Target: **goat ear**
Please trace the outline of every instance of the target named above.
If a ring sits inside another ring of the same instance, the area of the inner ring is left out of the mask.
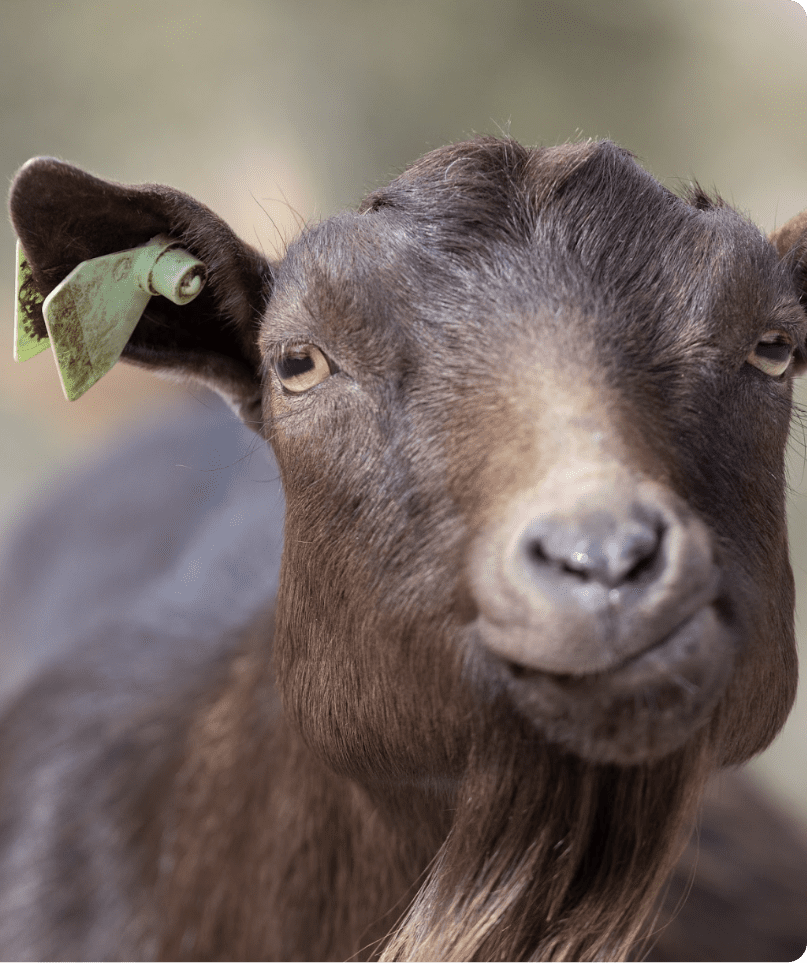
[[[797,288],[801,305],[807,314],[807,211],[804,211],[792,218],[770,236],[770,240],[778,252],[780,257],[789,267]],[[807,344],[804,344],[797,358],[795,369],[797,374],[804,374],[807,370]]]
[[[34,331],[40,338],[46,335],[39,298],[48,295],[80,262],[142,245],[157,235],[169,235],[207,266],[207,285],[191,303],[180,306],[163,297],[152,297],[120,357],[141,366],[168,371],[205,383],[226,397],[247,423],[258,429],[261,417],[261,384],[258,339],[261,318],[273,286],[273,267],[262,255],[240,240],[218,216],[196,200],[174,189],[159,185],[126,186],[102,180],[66,163],[50,158],[35,158],[22,167],[13,182],[9,202],[12,221],[31,272],[28,291],[23,292]]]
[[[776,248],[781,259],[787,257],[794,251],[799,252],[803,255],[807,255],[807,211],[803,211],[786,222],[783,226],[772,233],[769,240]]]

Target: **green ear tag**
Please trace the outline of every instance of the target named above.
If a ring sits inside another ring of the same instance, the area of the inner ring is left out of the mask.
[[[16,249],[17,258],[16,271],[16,292],[14,358],[19,362],[28,360],[47,348],[49,344],[48,337],[37,335],[34,325],[34,309],[44,300],[30,283],[31,272],[19,240],[17,240]]]
[[[159,235],[143,246],[82,262],[45,299],[43,309],[47,330],[51,340],[64,393],[68,400],[76,400],[108,371],[118,359],[152,296],[160,294],[181,305],[192,301],[203,288],[206,277],[205,265],[180,247],[178,242],[165,235]]]

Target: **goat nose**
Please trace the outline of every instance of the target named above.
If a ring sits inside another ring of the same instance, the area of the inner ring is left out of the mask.
[[[572,518],[556,517],[540,518],[524,529],[519,548],[524,564],[536,573],[548,567],[561,576],[566,575],[582,581],[594,581],[611,588],[636,580],[658,554],[663,534],[662,520],[646,520],[638,517],[638,511],[634,510],[631,517],[621,517],[602,511],[579,515]]]
[[[530,669],[573,675],[604,671],[656,645],[715,597],[719,580],[709,530],[672,491],[657,482],[594,478],[569,489],[536,489],[514,499],[502,514],[474,542],[469,559],[469,576],[478,614],[475,624],[476,638],[488,649],[512,663]]]

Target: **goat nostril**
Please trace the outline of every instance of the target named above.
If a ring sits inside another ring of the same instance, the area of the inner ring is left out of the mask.
[[[662,536],[662,532],[658,531],[653,542],[643,544],[640,552],[636,553],[634,564],[625,572],[624,581],[636,581],[649,569],[656,558],[661,544]]]
[[[613,547],[609,557],[613,562],[614,570],[621,572],[623,581],[635,581],[649,568],[659,552],[663,536],[663,526],[659,523],[653,526],[638,522],[632,522],[615,535]]]
[[[539,566],[548,565],[554,566],[565,572],[579,577],[584,580],[590,579],[590,557],[588,553],[580,551],[572,551],[568,559],[555,558],[548,554],[540,540],[536,539],[530,542],[527,549],[527,553],[530,560]]]
[[[529,567],[534,571],[552,569],[565,576],[570,576],[582,581],[594,580],[612,586],[639,580],[653,564],[658,555],[664,535],[663,525],[648,523],[632,518],[622,520],[601,512],[586,517],[541,519],[525,535],[524,545]]]

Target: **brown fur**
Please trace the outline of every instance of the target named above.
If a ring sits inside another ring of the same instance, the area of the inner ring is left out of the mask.
[[[625,152],[608,143],[527,150],[514,142],[484,139],[434,151],[351,213],[309,228],[278,263],[266,263],[197,202],[165,187],[111,185],[55,161],[33,162],[18,175],[11,196],[12,218],[43,294],[81,260],[170,233],[209,265],[209,288],[184,309],[153,299],[123,358],[215,384],[274,449],[287,498],[283,563],[273,619],[252,620],[208,649],[169,631],[162,640],[114,625],[40,682],[8,716],[4,733],[0,879],[15,915],[0,919],[0,935],[11,950],[38,955],[158,955],[162,958],[619,959],[640,953],[661,888],[682,852],[709,773],[761,751],[780,729],[794,698],[793,580],[788,560],[784,504],[784,453],[791,413],[791,378],[807,359],[803,223],[785,227],[772,243],[728,206],[697,191],[684,200],[664,189]],[[291,394],[278,380],[288,347],[314,344],[329,360],[330,376],[307,393]],[[795,357],[786,375],[772,377],[747,361],[770,328],[788,333]],[[43,833],[30,808],[51,759],[60,760]],[[52,907],[53,883],[75,877],[71,899]],[[45,712],[67,731],[46,738]],[[81,787],[92,778],[92,797],[81,808]],[[608,597],[608,612],[583,600]]]

